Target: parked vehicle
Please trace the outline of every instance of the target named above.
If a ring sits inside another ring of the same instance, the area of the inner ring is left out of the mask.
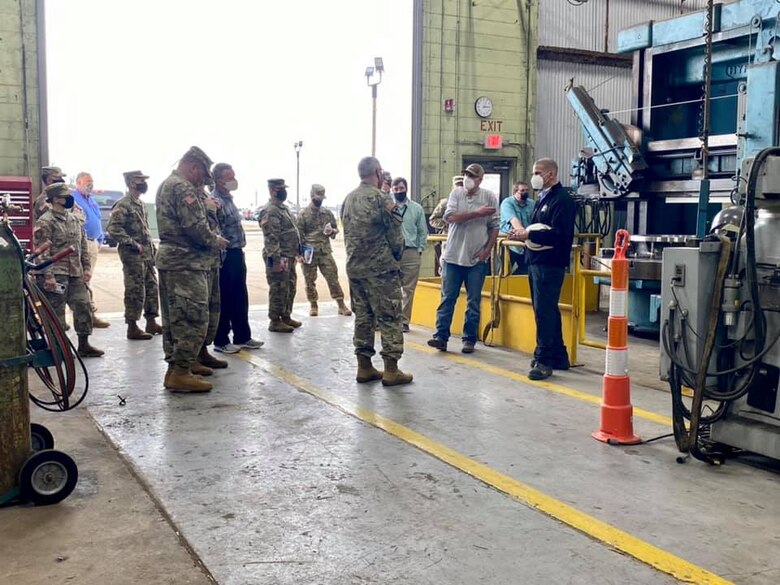
[[[105,235],[104,243],[112,247],[116,247],[117,243],[109,236],[106,230],[110,215],[111,210],[116,202],[125,195],[122,191],[100,190],[94,190],[92,195],[98,203],[100,209],[102,229]]]

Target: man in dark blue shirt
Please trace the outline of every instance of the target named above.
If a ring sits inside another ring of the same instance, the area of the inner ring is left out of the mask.
[[[87,172],[79,172],[76,178],[76,189],[73,194],[75,202],[83,211],[85,216],[84,228],[87,241],[87,246],[92,268],[93,280],[98,259],[100,247],[104,239],[104,234],[102,228],[99,204],[92,195],[94,184],[91,174]],[[109,327],[109,323],[96,316],[97,308],[94,301],[91,285],[89,287],[94,328],[104,328]]]

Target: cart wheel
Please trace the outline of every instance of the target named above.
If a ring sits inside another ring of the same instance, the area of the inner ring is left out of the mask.
[[[52,433],[43,425],[36,423],[31,423],[31,444],[33,452],[41,451],[47,449],[53,449],[54,445],[54,439]]]
[[[75,461],[65,453],[54,450],[43,450],[35,453],[28,458],[22,466],[19,477],[20,497],[37,505],[46,505],[58,503],[71,494],[78,480],[78,470]]]

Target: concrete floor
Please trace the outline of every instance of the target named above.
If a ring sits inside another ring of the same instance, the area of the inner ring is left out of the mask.
[[[110,328],[94,336],[111,358],[90,361],[92,380],[88,410],[147,486],[210,573],[220,584],[377,583],[407,584],[622,583],[673,583],[675,579],[539,511],[402,440],[350,415],[358,405],[459,453],[463,461],[475,461],[723,578],[723,583],[775,584],[780,578],[776,552],[780,539],[779,475],[734,462],[717,469],[695,463],[678,466],[672,440],[625,448],[608,447],[590,438],[598,420],[598,405],[560,392],[562,386],[588,397],[600,394],[601,377],[581,367],[555,376],[551,389],[521,381],[528,358],[517,353],[480,346],[470,359],[458,353],[440,354],[424,346],[428,331],[412,330],[401,366],[415,374],[415,384],[397,390],[355,383],[351,345],[352,319],[336,316],[335,305],[328,304],[317,319],[297,310],[305,326],[291,335],[261,333],[267,344],[262,350],[230,357],[230,368],[214,375],[215,391],[205,396],[174,395],[163,391],[160,341],[128,342]],[[668,395],[633,384],[635,407],[668,416]],[[645,439],[669,431],[663,424],[637,415],[634,426]],[[265,323],[265,311],[253,310],[252,323]],[[129,397],[121,407],[117,394]]]
[[[33,419],[51,426],[59,445],[78,460],[82,479],[73,496],[55,507],[0,509],[0,583],[155,584],[287,584],[424,584],[671,583],[675,582],[765,584],[780,582],[779,474],[734,461],[715,469],[696,462],[678,466],[672,439],[631,447],[608,447],[589,437],[598,423],[603,351],[580,347],[582,367],[558,374],[547,383],[530,383],[525,377],[529,356],[480,345],[474,356],[433,351],[424,344],[430,332],[413,326],[401,366],[415,374],[415,384],[398,389],[355,384],[351,318],[338,317],[334,303],[323,303],[319,318],[308,318],[306,305],[295,306],[304,327],[291,335],[268,333],[264,308],[253,307],[251,319],[255,336],[268,342],[262,350],[229,357],[231,367],[214,375],[215,391],[203,396],[173,395],[162,390],[163,364],[159,337],[149,342],[127,342],[122,324],[116,253],[104,248],[96,277],[99,305],[113,326],[95,332],[93,340],[108,356],[89,362],[91,391],[85,407],[64,415],[44,416],[34,408]],[[636,429],[645,439],[668,432],[669,398],[657,378],[658,344],[632,337],[630,361]],[[247,252],[253,303],[264,294],[255,252]],[[592,318],[588,327],[596,337],[601,324]],[[257,234],[249,232],[250,247],[258,246]]]

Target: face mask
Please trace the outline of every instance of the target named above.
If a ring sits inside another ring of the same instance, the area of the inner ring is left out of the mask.
[[[473,190],[475,186],[475,182],[473,178],[472,177],[468,177],[464,179],[464,188],[468,191],[469,191]]]
[[[63,205],[64,209],[72,209],[75,203],[74,198],[72,195],[67,195],[69,196],[64,197],[65,201]]]
[[[62,178],[53,178],[50,184],[54,184],[65,183],[65,180]]]
[[[323,203],[323,199],[318,198],[314,198],[313,197],[312,202],[315,207],[321,207],[322,203]]]
[[[527,201],[529,194],[527,193],[522,193],[521,192],[520,197],[522,201]]]
[[[406,198],[407,194],[406,190],[402,192],[398,192],[394,193],[394,196],[397,202],[403,202]]]
[[[281,202],[285,201],[287,197],[287,190],[283,189],[281,190],[276,191],[275,197]]]
[[[136,191],[141,194],[143,194],[147,192],[148,188],[148,184],[146,183],[139,183],[134,186]]]
[[[544,181],[541,175],[535,174],[534,174],[531,179],[531,186],[534,190],[538,191],[542,189],[543,187]]]
[[[233,179],[233,180],[225,182],[224,184],[224,188],[228,191],[233,191],[237,189],[238,188],[238,184],[237,180]]]

